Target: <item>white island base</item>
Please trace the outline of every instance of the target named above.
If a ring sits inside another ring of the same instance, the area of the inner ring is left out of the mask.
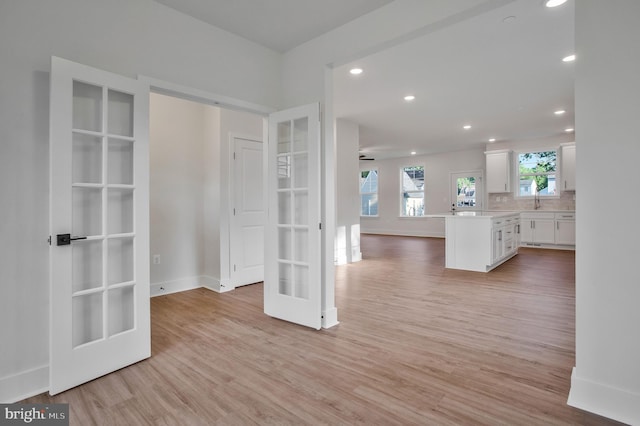
[[[428,215],[432,217],[445,217],[445,264],[446,268],[483,272],[488,272],[515,256],[518,252],[520,229],[520,217],[518,213],[508,212],[458,212],[439,215]]]

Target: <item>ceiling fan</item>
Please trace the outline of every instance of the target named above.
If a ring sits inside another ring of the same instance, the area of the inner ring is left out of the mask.
[[[360,154],[359,156],[359,160],[362,161],[372,161],[376,159],[369,157],[367,157],[366,154]]]

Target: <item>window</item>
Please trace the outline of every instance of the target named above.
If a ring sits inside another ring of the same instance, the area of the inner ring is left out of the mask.
[[[551,151],[527,152],[518,154],[518,181],[519,183],[517,195],[521,197],[532,196],[556,196],[556,170],[557,150],[549,150]]]
[[[411,166],[401,168],[401,186],[402,192],[401,207],[401,216],[407,216],[411,217],[424,216],[425,212],[424,197],[424,166]]]
[[[378,216],[378,175],[377,170],[364,170],[360,172],[360,187],[361,209],[361,216]]]

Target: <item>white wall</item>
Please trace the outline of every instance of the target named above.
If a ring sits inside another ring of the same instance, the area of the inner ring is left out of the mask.
[[[0,229],[5,240],[12,243],[0,246],[0,353],[0,401],[12,400],[46,386],[48,358],[48,306],[49,302],[48,269],[48,211],[49,207],[48,118],[50,56],[54,55],[132,77],[141,74],[267,106],[278,106],[281,102],[281,55],[176,12],[151,0],[60,0],[54,1],[23,0],[0,2],[0,142],[0,196],[3,201],[0,211]]]
[[[427,214],[447,212],[451,209],[451,173],[479,170],[485,170],[485,162],[484,149],[473,150],[373,161],[361,162],[360,169],[377,168],[379,183],[379,217],[361,217],[361,232],[369,233],[440,237],[444,237],[444,219],[440,218],[409,217],[400,217],[400,169],[405,166],[420,165],[425,166],[425,208]]]
[[[569,404],[631,424],[640,424],[640,300],[640,285],[637,243],[640,239],[640,228],[635,223],[636,213],[640,208],[640,198],[628,196],[638,178],[638,160],[640,156],[640,134],[637,127],[640,114],[640,57],[638,53],[640,2],[633,0],[602,1],[598,0],[576,0],[576,119],[577,173],[580,189],[577,205],[579,212],[576,224],[576,365],[573,372]]]
[[[205,129],[204,122],[205,106],[201,104],[158,94],[151,94],[150,107],[150,256],[160,255],[161,263],[151,265],[151,285],[161,285],[168,292],[180,282],[191,279],[193,287],[202,273],[204,262],[203,188],[204,184],[204,155]]]
[[[359,126],[347,120],[338,119],[336,123],[336,228],[335,254],[336,264],[352,263],[361,260],[360,243],[360,204],[358,171],[359,167]]]

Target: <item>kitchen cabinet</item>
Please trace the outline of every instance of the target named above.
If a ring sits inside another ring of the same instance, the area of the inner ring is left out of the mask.
[[[575,245],[576,232],[575,231],[575,213],[555,213],[555,244],[560,245]]]
[[[509,212],[497,212],[465,211],[456,213],[430,214],[425,217],[445,218],[445,264],[446,268],[483,272],[488,272],[516,255],[518,251],[517,238],[514,234],[520,219],[519,213]]]
[[[502,193],[511,191],[511,151],[500,150],[502,151],[491,151],[485,152],[486,158],[486,189],[487,193]]]
[[[562,181],[560,187],[561,191],[576,191],[576,148],[575,143],[561,144],[561,167],[560,172]]]
[[[555,214],[551,212],[523,212],[521,215],[520,232],[521,244],[535,246],[545,244],[555,244]]]

